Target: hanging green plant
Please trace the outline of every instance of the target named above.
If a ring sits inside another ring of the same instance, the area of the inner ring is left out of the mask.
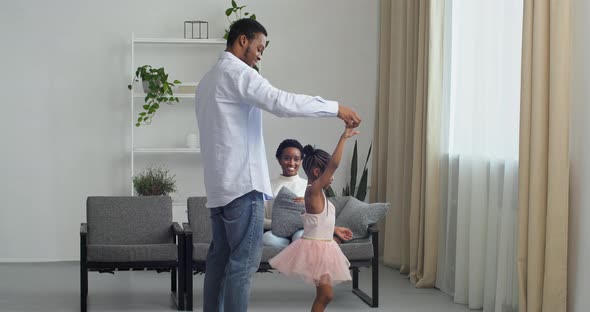
[[[149,65],[144,65],[137,68],[133,81],[137,82],[141,80],[143,85],[144,91],[146,95],[144,99],[143,111],[139,113],[136,125],[138,127],[143,124],[148,125],[150,124],[156,112],[159,108],[161,103],[165,103],[172,104],[172,102],[179,102],[178,97],[174,97],[172,87],[182,82],[175,80],[169,83],[168,79],[168,75],[164,70],[164,68],[154,68]],[[132,84],[128,85],[129,90],[133,89]]]

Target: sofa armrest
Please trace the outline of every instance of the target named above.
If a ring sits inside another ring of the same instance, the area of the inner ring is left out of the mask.
[[[183,235],[185,234],[182,228],[177,222],[173,222],[172,224],[172,228],[174,235]]]
[[[86,237],[88,232],[87,225],[87,223],[81,223],[80,230],[80,236],[82,237]]]
[[[370,226],[369,224],[368,230],[371,235],[374,233],[378,233],[379,231],[377,224],[371,224]]]
[[[183,223],[184,234],[185,233],[187,235],[192,235],[192,228],[191,228],[189,223]]]

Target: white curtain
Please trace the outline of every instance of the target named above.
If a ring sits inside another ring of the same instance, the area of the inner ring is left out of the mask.
[[[503,312],[517,311],[518,299],[518,289],[516,269],[516,240],[518,169],[518,142],[520,90],[520,70],[522,23],[522,1],[508,0],[447,0],[445,32],[445,68],[443,128],[443,141],[448,152],[441,166],[441,201],[439,251],[436,287],[454,297],[455,302],[466,304],[472,309]]]

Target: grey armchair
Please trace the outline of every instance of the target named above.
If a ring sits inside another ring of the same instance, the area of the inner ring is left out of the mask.
[[[123,270],[154,270],[158,272],[171,271],[171,291],[176,307],[180,310],[184,309],[184,293],[185,278],[184,251],[185,245],[183,232],[179,224],[172,221],[172,199],[167,196],[151,196],[143,197],[124,196],[120,197],[87,197],[87,223],[82,223],[80,230],[80,271],[81,293],[81,311],[85,312],[87,308],[88,286],[88,271],[108,272],[112,273]]]

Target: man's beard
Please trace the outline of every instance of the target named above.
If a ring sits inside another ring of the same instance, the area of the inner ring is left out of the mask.
[[[244,53],[244,58],[245,60],[249,60],[248,57],[250,50],[250,45],[248,45]],[[248,66],[253,67],[255,66],[255,64],[251,64],[253,65],[247,63]]]

